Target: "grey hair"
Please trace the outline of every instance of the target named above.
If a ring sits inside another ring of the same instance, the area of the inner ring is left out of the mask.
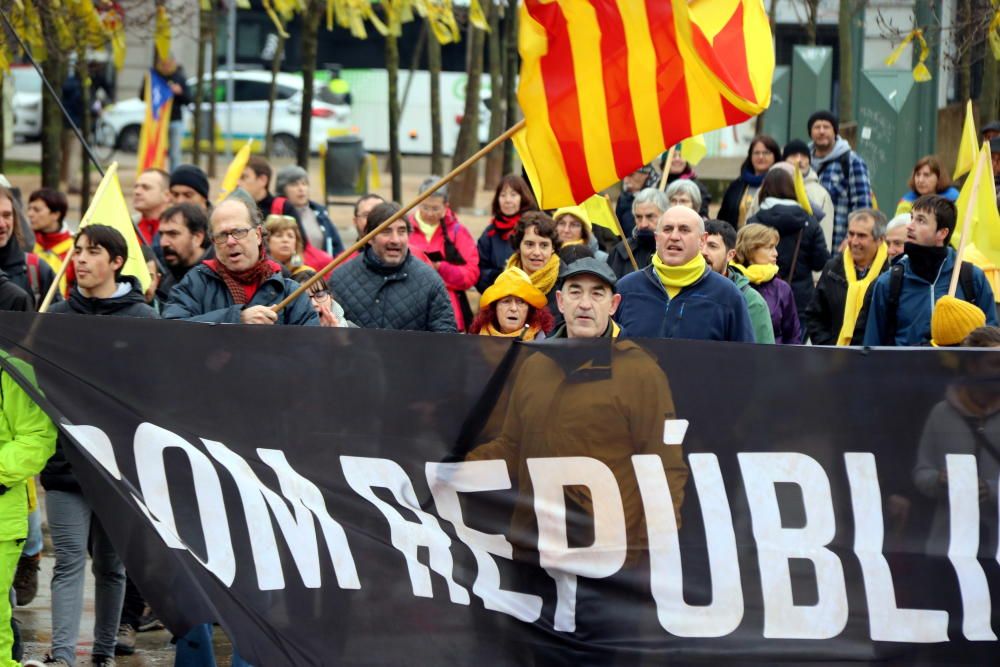
[[[227,196],[224,201],[233,201],[242,204],[246,209],[248,216],[248,221],[253,228],[260,227],[263,223],[263,216],[259,208],[254,200],[246,191],[241,188],[237,188],[234,192]]]
[[[297,165],[290,165],[280,169],[275,176],[275,190],[278,195],[283,196],[286,187],[303,180],[308,181],[308,174],[305,169]]]
[[[442,177],[433,175],[423,181],[418,188],[418,194],[423,194],[438,182]],[[442,198],[446,203],[448,200],[448,185],[446,184],[435,191],[431,196],[437,196]]]
[[[701,192],[698,186],[693,181],[686,179],[677,179],[666,187],[665,195],[668,200],[678,193],[687,194],[691,200],[693,205],[692,208],[696,211],[700,211],[702,199]]]
[[[636,205],[649,203],[654,205],[661,214],[666,211],[669,206],[668,197],[661,191],[657,188],[646,188],[639,191],[635,196],[632,205],[632,213],[635,214]]]
[[[870,208],[861,208],[851,212],[848,217],[848,225],[852,221],[860,217],[867,217],[873,220],[873,228],[872,233],[874,240],[879,241],[885,238],[887,230],[887,218],[883,212]]]
[[[886,233],[887,233],[899,227],[908,225],[911,220],[911,213],[904,213],[894,217],[888,224],[886,228]]]

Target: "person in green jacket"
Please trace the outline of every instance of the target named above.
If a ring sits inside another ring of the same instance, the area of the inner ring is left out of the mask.
[[[0,369],[0,667],[16,667],[20,664],[12,659],[12,651],[14,640],[11,625],[11,607],[8,592],[12,585],[16,569],[27,534],[29,497],[28,480],[39,473],[55,449],[57,431],[52,422],[41,409],[15,381],[5,365],[10,364],[28,381],[34,383],[34,374],[29,365],[12,358],[0,351],[5,364]]]
[[[737,270],[729,270],[729,264],[735,254],[735,246],[737,234],[734,228],[727,222],[719,220],[709,220],[705,222],[706,238],[702,248],[702,254],[710,267],[715,271],[726,277],[730,278],[739,289],[746,303],[756,343],[775,344],[775,336],[770,311],[765,300],[756,290],[751,288],[749,280]]]

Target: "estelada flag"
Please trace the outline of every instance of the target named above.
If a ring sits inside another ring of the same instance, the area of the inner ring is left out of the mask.
[[[151,168],[164,168],[168,141],[168,134],[173,97],[173,93],[166,79],[152,68],[147,75],[145,83],[144,96],[146,104],[145,116],[141,129],[139,144],[137,174],[141,174],[145,170]]]
[[[762,112],[769,105],[774,63],[772,36],[762,0],[652,0],[526,0],[522,3],[519,42],[522,64],[518,95],[527,126],[514,140],[543,210],[579,203],[642,166],[679,141],[710,130],[735,124]]]

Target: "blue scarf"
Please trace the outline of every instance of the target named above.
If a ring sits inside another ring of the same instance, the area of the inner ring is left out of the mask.
[[[740,179],[749,187],[759,188],[761,185],[766,173],[762,174],[755,174],[753,170],[744,168],[741,172],[741,176]]]

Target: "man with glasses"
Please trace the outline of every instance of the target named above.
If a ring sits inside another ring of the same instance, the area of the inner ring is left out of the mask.
[[[172,291],[163,313],[164,318],[217,323],[319,325],[319,319],[306,295],[302,295],[277,314],[272,308],[295,290],[300,284],[283,277],[280,265],[269,259],[263,249],[260,213],[256,206],[237,198],[226,200],[213,209],[208,230],[217,257],[205,260],[188,272],[184,278]]]

